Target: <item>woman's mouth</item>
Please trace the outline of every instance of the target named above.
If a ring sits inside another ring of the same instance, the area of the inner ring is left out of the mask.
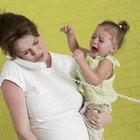
[[[42,61],[44,57],[43,52],[38,58],[37,56],[37,61]]]

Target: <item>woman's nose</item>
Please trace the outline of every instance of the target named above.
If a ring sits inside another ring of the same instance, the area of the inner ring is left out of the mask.
[[[32,55],[37,56],[38,56],[38,52],[39,53],[37,48],[31,48],[31,51]]]

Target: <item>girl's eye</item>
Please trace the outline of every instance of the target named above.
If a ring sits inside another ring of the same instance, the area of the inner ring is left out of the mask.
[[[99,41],[102,43],[105,41],[100,39]]]
[[[95,39],[95,36],[90,37],[93,39]]]

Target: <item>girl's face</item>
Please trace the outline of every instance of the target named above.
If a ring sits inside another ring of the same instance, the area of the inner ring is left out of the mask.
[[[100,26],[102,27],[97,27],[94,33],[91,38],[90,42],[90,46],[91,54],[93,57],[100,56],[104,57],[116,51],[117,49],[117,45],[114,45],[112,39],[113,38],[110,33],[106,30],[105,31],[105,27]]]
[[[32,35],[26,35],[16,41],[14,45],[15,45],[15,48],[19,57],[25,60],[32,61],[32,62],[36,62],[38,61],[43,62],[47,61],[49,55],[45,44],[42,39],[41,36],[36,37]]]

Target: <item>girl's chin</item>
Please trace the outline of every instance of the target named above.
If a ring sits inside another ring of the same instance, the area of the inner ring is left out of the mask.
[[[99,54],[95,53],[91,53],[92,58],[93,57],[95,57]]]

